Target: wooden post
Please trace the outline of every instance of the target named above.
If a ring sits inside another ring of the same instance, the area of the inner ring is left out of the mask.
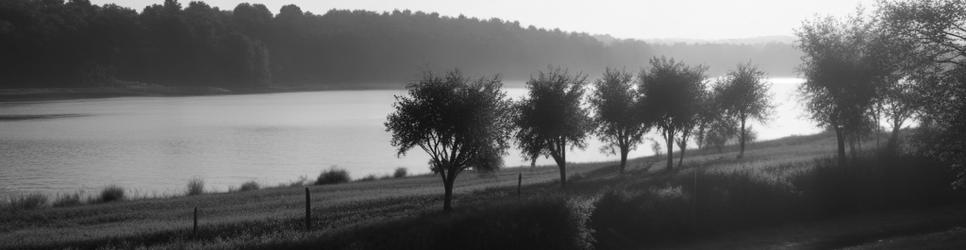
[[[519,173],[518,176],[518,188],[517,190],[518,198],[522,197],[521,195],[522,177],[522,173]]]
[[[193,235],[196,236],[197,236],[198,226],[198,208],[196,207],[194,207],[194,211],[193,228]]]
[[[305,186],[305,224],[306,230],[311,230],[311,204],[309,188]]]

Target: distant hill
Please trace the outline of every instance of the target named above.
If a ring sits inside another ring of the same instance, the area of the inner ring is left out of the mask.
[[[149,6],[140,11],[113,5],[92,5],[86,1],[0,0],[0,59],[0,88],[109,86],[133,82],[179,86],[213,86],[229,88],[258,88],[274,85],[322,86],[364,84],[370,88],[374,82],[387,87],[402,87],[406,81],[416,78],[421,71],[457,68],[472,74],[500,74],[509,80],[525,80],[533,73],[550,65],[560,66],[597,76],[606,67],[619,67],[635,71],[646,65],[649,58],[662,55],[678,58],[693,64],[702,63],[710,66],[711,74],[721,74],[741,62],[752,61],[761,65],[773,76],[792,76],[799,61],[799,52],[793,45],[781,43],[747,45],[734,43],[686,44],[654,44],[638,40],[610,39],[600,36],[534,27],[522,27],[519,22],[496,19],[485,20],[463,16],[453,17],[417,11],[376,12],[357,10],[331,10],[323,14],[304,12],[295,5],[286,5],[274,14],[263,5],[240,4],[232,10],[222,10],[197,1],[184,6],[176,0],[166,0],[163,4]]]

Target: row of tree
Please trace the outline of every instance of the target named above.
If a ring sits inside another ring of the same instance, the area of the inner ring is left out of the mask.
[[[770,87],[764,72],[750,63],[740,65],[725,77],[720,78],[710,88],[705,66],[690,66],[682,62],[662,57],[650,59],[650,68],[640,71],[636,76],[624,70],[606,69],[600,78],[590,84],[586,74],[572,73],[559,67],[537,72],[526,84],[530,94],[517,103],[505,97],[500,77],[484,77],[473,79],[456,70],[443,74],[427,73],[419,80],[410,84],[407,96],[396,96],[395,111],[388,116],[385,126],[392,135],[392,143],[401,155],[414,148],[423,149],[430,157],[430,169],[442,177],[445,192],[444,210],[451,209],[452,190],[456,177],[466,169],[485,171],[498,169],[502,164],[502,157],[514,140],[524,156],[534,160],[539,157],[552,158],[559,169],[561,186],[566,187],[567,150],[585,148],[588,135],[595,134],[608,144],[605,149],[620,156],[620,173],[624,172],[628,153],[644,140],[645,133],[653,128],[660,131],[667,148],[667,170],[673,169],[673,145],[679,146],[680,166],[689,141],[695,141],[700,146],[712,144],[720,146],[736,136],[741,146],[737,157],[742,157],[745,143],[752,135],[747,124],[749,120],[765,121],[772,108],[767,92]]]
[[[264,87],[268,85],[377,83],[387,87],[403,87],[396,83],[414,77],[413,72],[456,66],[471,73],[497,72],[509,79],[527,80],[529,73],[545,66],[545,62],[558,62],[562,67],[596,69],[619,65],[641,67],[649,57],[660,54],[706,63],[715,67],[725,68],[735,61],[753,60],[765,63],[783,75],[791,75],[799,53],[792,44],[740,45],[714,44],[686,45],[654,45],[635,40],[609,40],[605,42],[588,34],[523,26],[514,21],[442,16],[438,14],[404,10],[381,13],[357,10],[331,10],[323,14],[307,12],[294,5],[285,5],[274,14],[265,5],[242,3],[226,11],[195,0],[184,5],[176,0],[166,0],[138,11],[112,4],[94,5],[87,0],[0,0],[0,79],[0,88],[29,87],[80,87],[140,82],[168,85],[199,85],[238,88]],[[709,59],[706,54],[721,55]]]
[[[891,134],[887,147],[898,153],[900,130],[912,120],[918,121],[918,149],[948,163],[959,170],[959,181],[955,184],[962,187],[966,178],[966,85],[966,0],[895,1],[879,1],[871,15],[859,10],[856,14],[845,18],[823,17],[806,21],[798,31],[799,45],[804,54],[801,70],[806,80],[800,89],[812,119],[834,131],[837,137],[837,153],[840,165],[847,162],[847,148],[854,159],[863,139],[878,132],[880,122],[885,121],[891,126]]]

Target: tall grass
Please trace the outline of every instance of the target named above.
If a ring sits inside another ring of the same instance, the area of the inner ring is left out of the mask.
[[[315,185],[324,185],[344,183],[349,182],[350,180],[349,174],[347,170],[341,169],[334,166],[326,170],[324,170],[318,177],[314,184]]]
[[[41,208],[47,205],[48,200],[47,196],[41,193],[31,193],[29,194],[24,194],[14,197],[12,197],[7,205],[9,209],[18,210],[29,210]]]
[[[59,195],[52,205],[54,207],[65,207],[81,205],[82,203],[81,197],[81,193],[78,193]]]
[[[582,249],[578,234],[578,227],[572,210],[563,198],[544,198],[517,202],[505,202],[445,213],[440,212],[425,214],[411,218],[391,220],[349,230],[339,231],[325,237],[294,242],[282,243],[277,246],[267,245],[261,247],[267,249],[283,248],[292,249],[308,248],[325,249]]]
[[[190,179],[187,185],[187,188],[186,195],[190,196],[195,195],[199,195],[204,193],[204,180],[199,177],[195,177],[195,178]]]

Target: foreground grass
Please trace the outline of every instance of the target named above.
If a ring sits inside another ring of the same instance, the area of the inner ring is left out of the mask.
[[[628,175],[618,177],[613,163],[573,164],[569,170],[574,175],[567,190],[560,190],[554,182],[557,178],[556,168],[509,168],[489,176],[465,174],[457,182],[454,214],[440,214],[442,190],[438,176],[423,176],[311,187],[313,206],[313,230],[305,232],[301,223],[304,198],[303,188],[274,188],[245,192],[127,201],[115,203],[20,211],[0,214],[0,248],[53,248],[70,247],[93,248],[262,248],[267,249],[290,248],[405,248],[420,249],[450,246],[462,249],[503,248],[586,248],[599,245],[606,237],[593,237],[588,221],[601,194],[619,190],[655,190],[659,193],[672,195],[690,192],[684,184],[691,175],[698,181],[697,169],[701,169],[701,178],[738,175],[781,191],[788,177],[810,171],[818,159],[829,156],[835,139],[826,134],[779,139],[750,145],[744,159],[734,160],[734,152],[697,151],[689,153],[684,168],[668,172],[663,171],[662,159],[647,158],[631,160]],[[192,210],[195,206],[201,210],[201,230],[196,236],[190,233]],[[728,222],[736,229],[775,225],[774,220],[761,223]],[[524,174],[523,197],[516,197],[516,177],[519,172]],[[735,189],[743,186],[733,186],[724,192],[760,194],[760,191]],[[713,242],[699,247],[728,246]],[[720,236],[725,229],[712,227]],[[445,235],[441,239],[422,235]],[[712,207],[703,212],[717,213]],[[720,187],[706,192],[721,192]],[[712,196],[734,197],[720,193]],[[535,241],[519,242],[528,237]]]

